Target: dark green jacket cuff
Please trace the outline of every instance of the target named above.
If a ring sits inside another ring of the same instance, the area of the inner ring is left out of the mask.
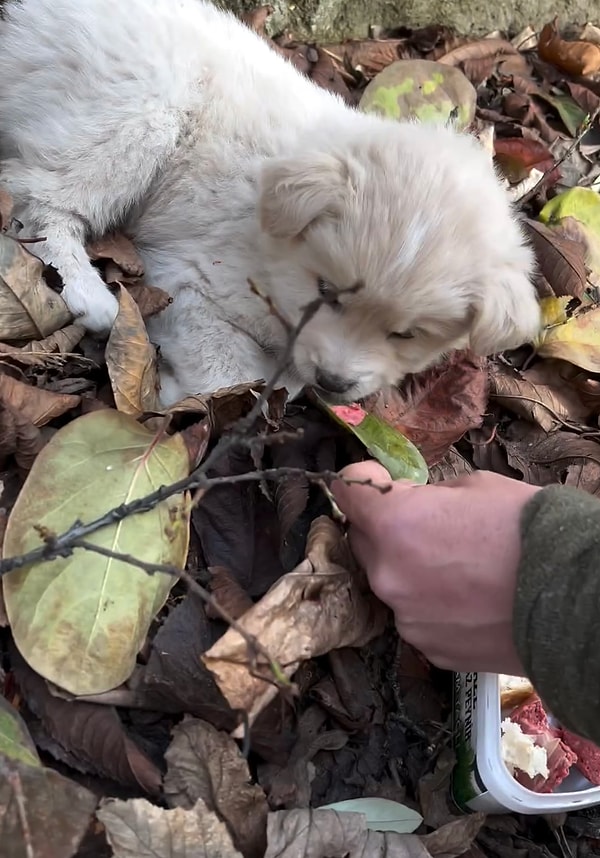
[[[519,568],[514,613],[515,642],[526,672],[546,705],[565,726],[600,743],[600,500],[585,493],[562,486],[551,486],[537,493],[527,505],[522,516],[522,553]]]

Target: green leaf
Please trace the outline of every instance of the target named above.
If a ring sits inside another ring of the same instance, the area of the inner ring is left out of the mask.
[[[556,110],[569,133],[572,137],[576,137],[580,130],[588,115],[574,100],[571,96],[565,94],[555,95],[551,95],[540,89],[533,94],[549,103]]]
[[[35,747],[24,721],[15,709],[0,695],[0,754],[12,761],[18,761],[30,766],[42,766]]]
[[[374,415],[368,413],[359,406],[332,406],[317,395],[317,401],[337,422],[355,435],[364,445],[370,454],[380,462],[389,472],[393,480],[405,479],[420,484],[428,483],[428,467],[417,447],[405,436],[397,430]],[[349,420],[343,416],[347,414],[351,416]]]
[[[351,800],[342,801],[319,807],[318,810],[333,810],[339,812],[345,812],[360,813],[365,815],[367,828],[377,831],[393,831],[399,833],[411,833],[418,829],[424,818],[416,811],[400,803],[391,800],[380,798],[359,798]]]
[[[76,695],[99,693],[123,683],[130,675],[153,618],[164,603],[176,579],[164,573],[149,575],[127,563],[76,548],[71,556],[33,564],[4,576],[3,585],[6,608],[16,645],[30,666],[43,676]],[[58,431],[37,458],[9,517],[4,544],[4,557],[20,555],[42,544],[38,527],[59,535],[79,520],[89,522],[121,504],[145,496],[161,486],[185,477],[189,471],[188,454],[181,436],[156,435],[130,417],[109,409],[81,416]],[[185,499],[181,494],[164,501],[149,512],[132,516],[87,536],[86,541],[151,564],[170,564],[183,569],[188,548],[189,518]]]

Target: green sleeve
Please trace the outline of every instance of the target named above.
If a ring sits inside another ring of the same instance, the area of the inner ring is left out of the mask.
[[[519,568],[514,613],[515,642],[526,672],[549,710],[566,726],[600,744],[600,500],[577,490],[553,485],[537,493],[525,508],[522,519],[522,553]]]

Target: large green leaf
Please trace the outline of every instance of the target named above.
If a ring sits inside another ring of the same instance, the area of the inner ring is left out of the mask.
[[[364,445],[370,454],[388,470],[393,480],[404,479],[420,484],[428,483],[428,467],[417,447],[405,436],[396,429],[376,416],[368,413],[360,406],[355,404],[348,406],[339,406],[331,405],[315,394],[317,401],[334,419],[357,437]]]
[[[0,696],[0,754],[12,761],[18,760],[28,766],[41,766],[35,746],[29,734],[25,723],[17,711],[4,698]]]
[[[423,821],[423,817],[416,811],[396,801],[377,797],[364,797],[360,798],[341,801],[320,807],[319,810],[334,810],[338,812],[355,813],[364,814],[367,828],[377,831],[393,831],[400,834],[411,833],[417,830]]]
[[[26,660],[38,673],[74,694],[98,693],[114,687],[129,677],[151,622],[166,599],[175,579],[163,573],[151,575],[126,563],[77,548],[71,556],[34,564],[4,576],[3,585],[7,611],[16,644]],[[39,454],[9,517],[4,544],[4,556],[19,555],[40,545],[39,526],[57,534],[65,531],[77,520],[90,521],[125,502],[129,502],[188,475],[189,459],[181,436],[156,435],[128,416],[109,409],[82,416],[61,429]],[[188,548],[189,524],[185,498],[180,495],[163,502],[149,512],[133,516],[91,534],[86,541],[149,563],[172,564],[182,569]]]

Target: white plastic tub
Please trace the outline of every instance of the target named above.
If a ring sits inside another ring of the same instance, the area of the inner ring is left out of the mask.
[[[568,777],[551,794],[540,794],[528,789],[517,782],[503,762],[500,745],[501,735],[501,716],[499,678],[497,674],[469,673],[454,675],[454,712],[455,746],[457,761],[453,777],[453,798],[462,809],[495,813],[510,811],[526,814],[542,814],[573,810],[600,804],[600,787],[592,785],[574,766]]]

